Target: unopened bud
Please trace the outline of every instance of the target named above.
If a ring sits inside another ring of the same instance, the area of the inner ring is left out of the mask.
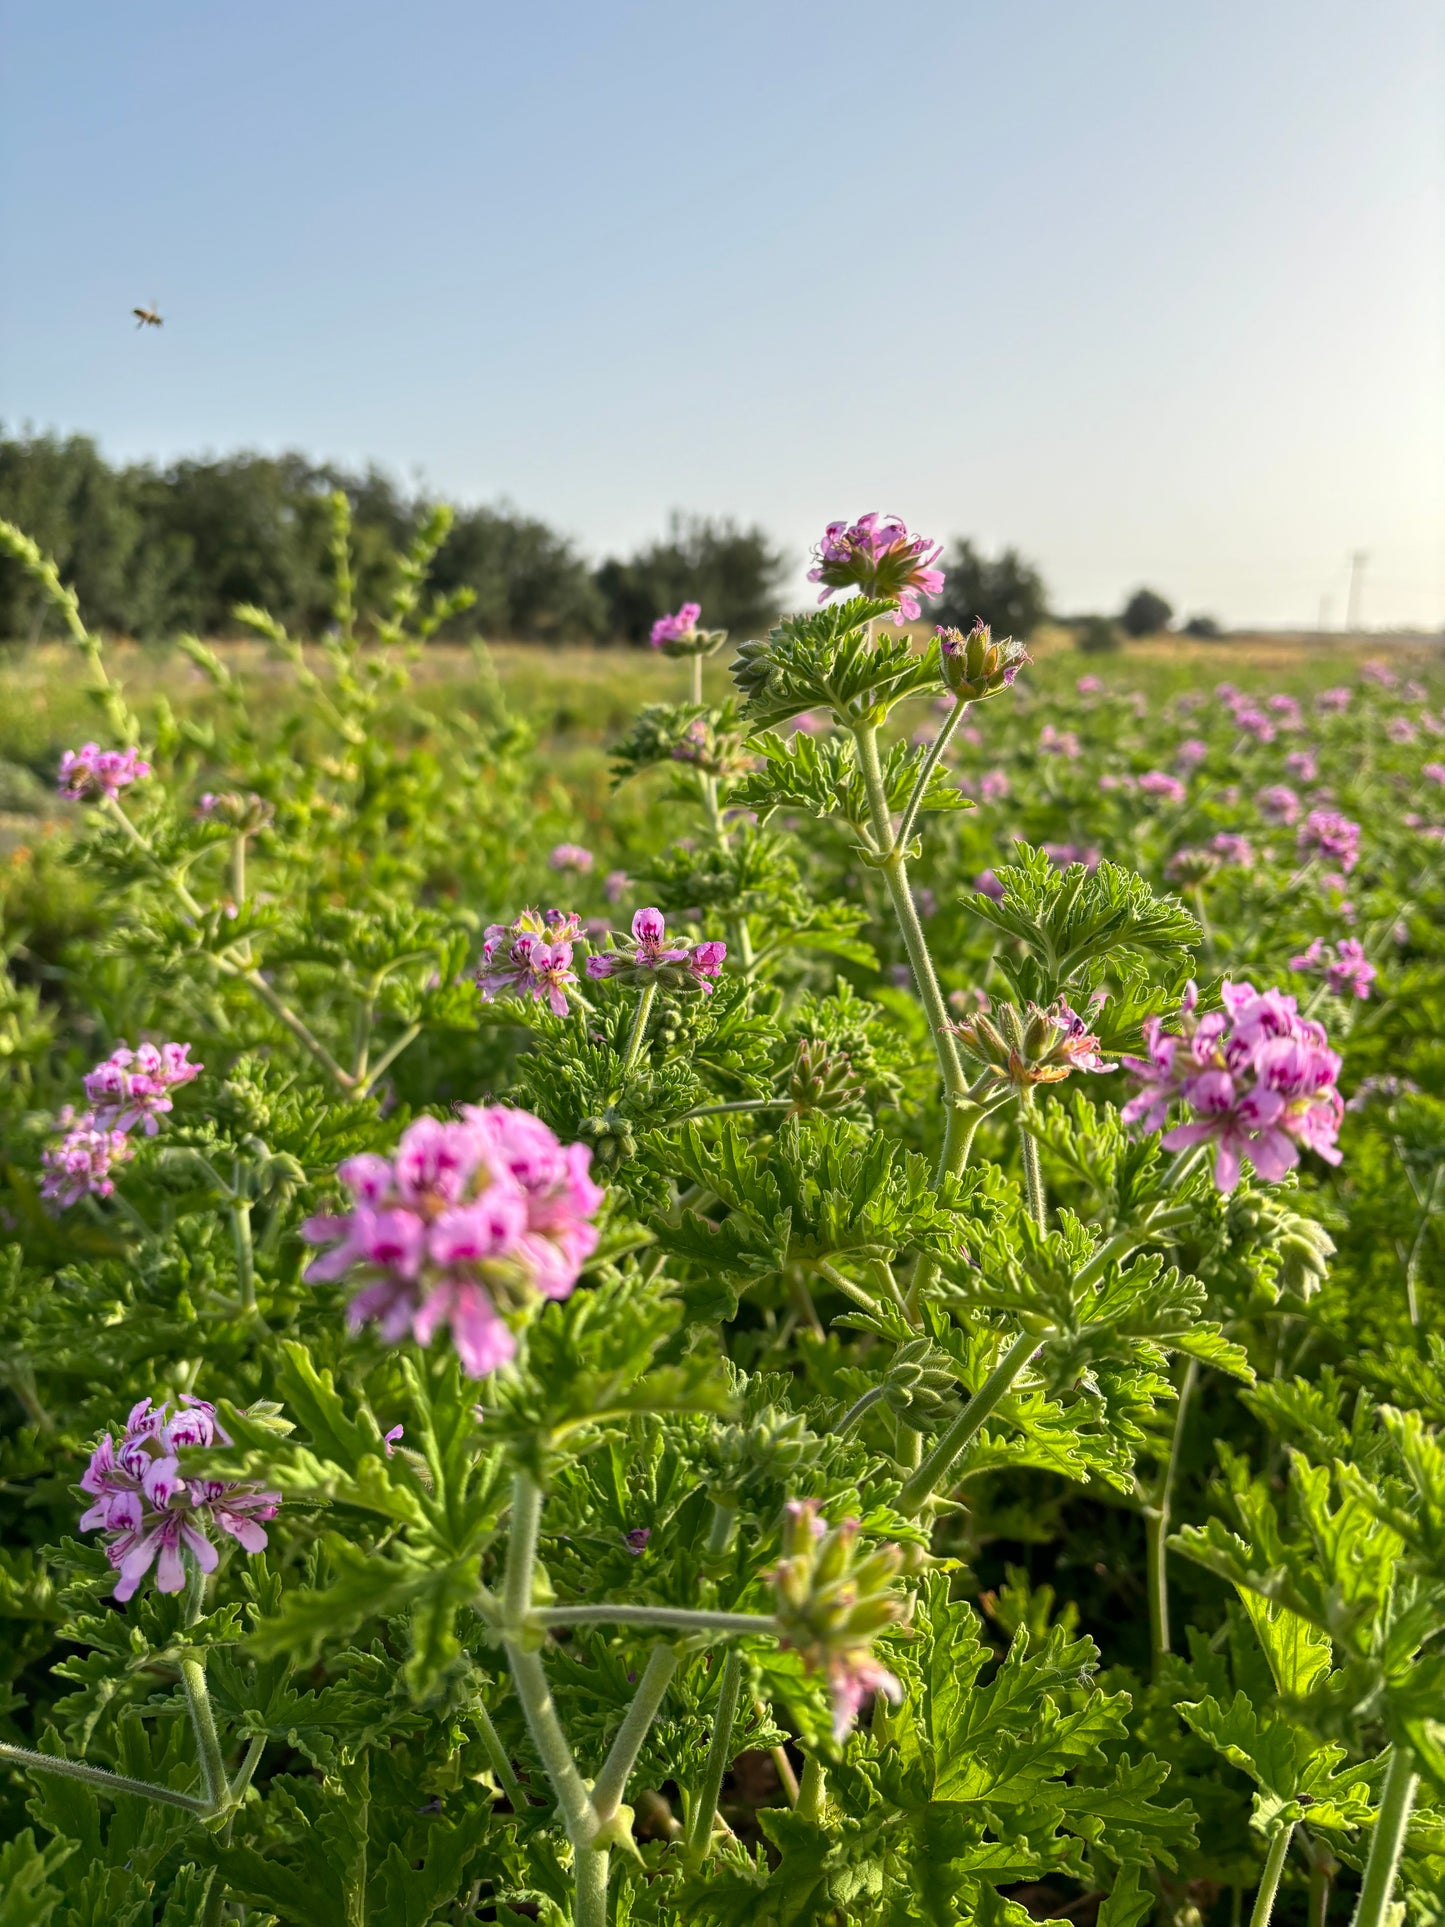
[[[955,628],[938,627],[941,672],[946,686],[963,701],[980,701],[1011,685],[1022,667],[1033,660],[1024,645],[1011,638],[995,641],[988,625],[978,619],[967,633]]]

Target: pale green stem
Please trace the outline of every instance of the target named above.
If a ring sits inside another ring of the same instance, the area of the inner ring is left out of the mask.
[[[505,1649],[515,1688],[541,1762],[556,1794],[565,1829],[580,1863],[595,1831],[595,1817],[590,1798],[557,1715],[544,1669],[538,1655],[506,1642]]]
[[[886,1385],[878,1384],[867,1389],[846,1412],[833,1429],[833,1436],[842,1437],[857,1424],[871,1407],[886,1396]]]
[[[1273,1907],[1294,1828],[1292,1824],[1281,1827],[1270,1843],[1251,1918],[1251,1927],[1269,1927]]]
[[[632,1701],[595,1782],[592,1797],[598,1828],[604,1828],[614,1819],[623,1799],[637,1756],[656,1717],[680,1661],[677,1647],[662,1641],[653,1647]]]
[[[703,678],[703,659],[700,652],[690,656],[690,690],[691,700],[694,705],[701,706],[704,701]]]
[[[701,1782],[690,1814],[684,1851],[684,1865],[689,1872],[695,1872],[701,1865],[710,1847],[722,1782],[732,1757],[732,1739],[741,1689],[743,1666],[739,1648],[731,1646],[723,1658],[712,1733]]]
[[[912,828],[933,771],[969,705],[966,701],[956,701],[927,752],[913,791],[904,810],[897,832],[896,843],[901,848],[906,848]]]
[[[408,1026],[366,1073],[356,1092],[358,1099],[370,1094],[385,1073],[390,1067],[421,1033],[422,1026],[419,1021]]]
[[[967,1081],[952,1037],[946,1029],[949,1019],[908,880],[906,861],[895,837],[879,759],[876,724],[860,724],[854,729],[859,765],[867,791],[874,838],[883,861],[881,868],[899,923],[921,1001],[927,1017],[943,1081],[946,1100],[967,1092]]]
[[[238,911],[243,907],[246,899],[246,866],[247,836],[243,833],[236,837],[232,848],[231,871],[232,899]]]
[[[240,1767],[231,1784],[230,1802],[233,1806],[238,1803],[250,1785],[263,1754],[266,1742],[264,1736],[255,1736],[249,1743]]]
[[[656,983],[648,982],[641,990],[624,1054],[622,1069],[624,1076],[633,1070],[640,1055],[646,1032],[647,1019],[656,993]]]
[[[609,1866],[610,1856],[606,1850],[588,1848],[575,1851],[575,1882],[574,1927],[607,1927]]]
[[[114,1795],[127,1795],[178,1808],[201,1817],[210,1816],[215,1810],[210,1801],[155,1784],[8,1743],[0,1743],[0,1761],[29,1770],[83,1782]]]
[[[875,1315],[880,1314],[881,1309],[877,1301],[861,1287],[846,1277],[827,1261],[816,1261],[812,1267],[816,1274],[861,1306],[865,1310]]]
[[[1157,1682],[1163,1657],[1172,1651],[1168,1594],[1167,1549],[1173,1498],[1184,1431],[1191,1402],[1198,1378],[1198,1362],[1189,1357],[1179,1389],[1169,1451],[1154,1504],[1144,1507],[1147,1551],[1147,1580],[1151,1637],[1152,1675]]]
[[[714,1499],[706,1552],[711,1556],[719,1557],[729,1549],[735,1532],[737,1520],[737,1506]]]
[[[204,1782],[211,1807],[219,1810],[229,1803],[230,1789],[207,1685],[204,1649],[186,1654],[180,1662],[180,1672],[197,1745]],[[206,1575],[198,1565],[192,1565],[186,1601],[185,1618],[187,1626],[193,1625],[204,1614]]]
[[[686,1633],[710,1632],[728,1635],[772,1635],[778,1632],[778,1621],[771,1615],[740,1613],[658,1606],[630,1605],[624,1602],[582,1606],[538,1608],[529,1615],[531,1623],[548,1630],[568,1626],[611,1624],[674,1630]]]
[[[238,1293],[242,1309],[248,1315],[256,1312],[254,1256],[251,1220],[252,1201],[234,1192],[230,1208],[235,1254]]]
[[[1420,1778],[1412,1752],[1397,1741],[1392,1749],[1352,1927],[1385,1927],[1391,1916],[1391,1903],[1411,1812]]]
[[[897,1504],[906,1514],[916,1514],[945,1478],[950,1468],[1003,1398],[1035,1352],[1050,1334],[1024,1332],[1014,1339],[988,1377],[901,1488]]]
[[[1030,1214],[1039,1230],[1046,1233],[1048,1227],[1047,1204],[1042,1175],[1038,1143],[1036,1135],[1037,1113],[1032,1091],[1026,1086],[1019,1091],[1019,1138],[1024,1181]]]
[[[242,966],[221,955],[212,953],[212,960],[223,975],[247,985],[253,992],[316,1060],[343,1093],[352,1094],[354,1087],[353,1080],[305,1023],[285,1002],[266,980],[256,966]]]
[[[508,1630],[520,1629],[528,1617],[532,1601],[533,1578],[540,1524],[542,1497],[540,1487],[527,1471],[519,1469],[514,1476],[503,1598],[504,1624]]]
[[[472,1709],[493,1771],[504,1794],[516,1813],[520,1814],[527,1810],[532,1804],[521,1786],[487,1708],[479,1700]]]

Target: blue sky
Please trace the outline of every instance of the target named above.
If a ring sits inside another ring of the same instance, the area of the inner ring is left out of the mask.
[[[1313,624],[1325,595],[1341,620],[1350,551],[1367,550],[1366,621],[1438,625],[1445,617],[1445,272],[1441,14],[1432,0],[1213,0],[1200,8],[1129,0],[893,0],[893,4],[580,0],[249,0],[245,7],[177,0],[0,0],[0,418],[91,433],[116,458],[283,446],[386,467],[464,500],[508,500],[565,528],[593,555],[649,538],[674,506],[762,521],[802,559],[824,520],[878,506],[930,533],[1015,543],[1041,563],[1059,608],[1115,607],[1138,581],[1236,622]],[[166,328],[136,334],[128,309],[156,300]]]

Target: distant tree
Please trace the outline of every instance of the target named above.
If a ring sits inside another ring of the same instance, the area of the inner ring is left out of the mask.
[[[1141,587],[1129,598],[1119,620],[1126,633],[1132,637],[1139,638],[1155,634],[1166,628],[1173,615],[1173,608],[1165,598],[1153,590]]]
[[[645,642],[655,617],[689,599],[700,603],[706,627],[727,629],[738,641],[763,629],[775,616],[787,560],[759,527],[743,529],[730,520],[674,515],[670,519],[667,537],[634,554],[628,561],[609,559],[596,571],[596,584],[605,602],[608,633],[633,643]]]
[[[1083,619],[1074,636],[1074,646],[1082,652],[1090,654],[1107,653],[1118,649],[1121,645],[1119,633],[1115,623],[1107,617],[1095,615]]]
[[[129,628],[131,592],[143,530],[129,479],[109,468],[88,437],[27,436],[0,439],[0,515],[26,529],[58,563],[64,580],[76,588],[93,621],[107,628]],[[38,640],[46,622],[47,604],[15,564],[0,561],[0,635]]]
[[[482,633],[503,638],[555,641],[592,638],[607,632],[607,603],[589,568],[569,542],[541,522],[492,508],[461,510],[437,558],[432,582],[442,592],[467,584],[476,591],[477,602],[451,625],[449,633]]]
[[[967,628],[980,618],[1000,636],[1008,635],[1026,641],[1047,615],[1047,594],[1041,574],[1012,547],[990,560],[967,539],[958,539],[946,560],[944,593],[933,606],[933,619],[941,624]]]
[[[1218,639],[1224,632],[1220,623],[1210,615],[1200,614],[1192,617],[1183,625],[1182,632],[1185,636],[1202,639]]]

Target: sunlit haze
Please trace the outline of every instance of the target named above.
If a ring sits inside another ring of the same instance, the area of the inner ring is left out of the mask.
[[[0,414],[8,426],[85,432],[121,460],[253,447],[367,462],[466,501],[510,500],[602,556],[659,534],[672,507],[761,522],[802,559],[824,520],[878,506],[930,534],[1015,544],[1040,564],[1058,610],[1114,609],[1139,582],[1237,625],[1342,622],[1352,552],[1364,551],[1364,622],[1437,627],[1445,617],[1445,378],[1440,11],[1430,0],[1219,0],[1206,7],[903,0],[889,7],[748,0],[728,4],[323,0],[238,6],[9,0],[0,9]],[[129,310],[154,301],[166,325],[136,332]]]

